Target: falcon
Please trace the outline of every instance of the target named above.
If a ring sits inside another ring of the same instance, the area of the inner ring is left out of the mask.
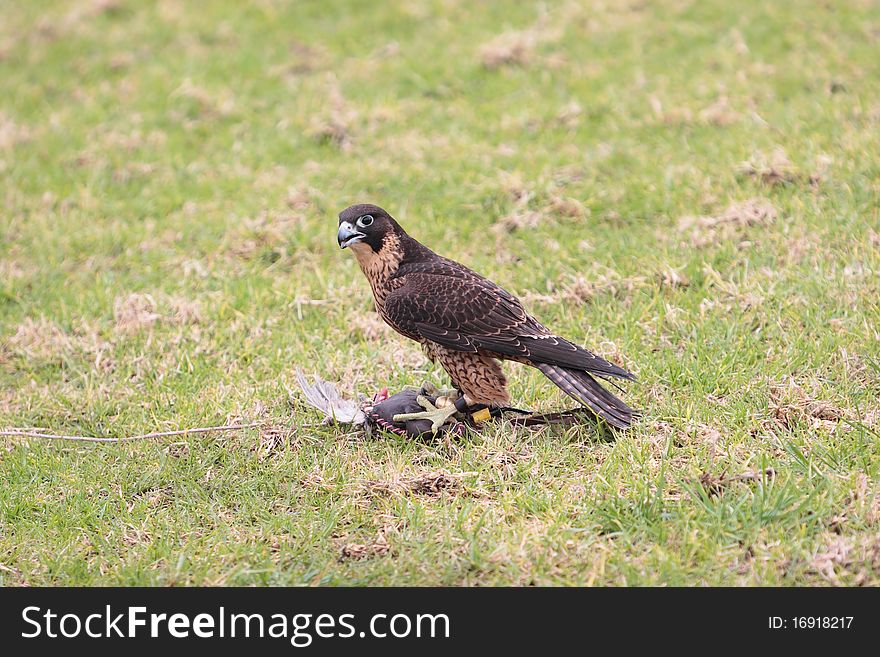
[[[420,343],[429,360],[439,363],[451,378],[456,397],[467,406],[505,407],[510,403],[507,382],[499,361],[509,360],[536,367],[558,387],[612,427],[623,429],[631,425],[635,412],[598,382],[595,378],[635,380],[631,373],[551,331],[528,313],[517,298],[496,284],[461,264],[437,254],[413,238],[382,208],[369,204],[357,204],[339,213],[338,244],[343,249],[350,248],[371,287],[378,313],[395,331]],[[420,403],[425,412],[395,416],[394,420],[429,419],[434,432],[460,409],[454,404],[437,408],[422,397]]]

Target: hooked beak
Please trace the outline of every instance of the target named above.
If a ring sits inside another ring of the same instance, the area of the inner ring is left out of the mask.
[[[345,221],[340,224],[337,237],[339,246],[343,249],[362,240],[365,236],[365,234],[357,231],[350,222]]]

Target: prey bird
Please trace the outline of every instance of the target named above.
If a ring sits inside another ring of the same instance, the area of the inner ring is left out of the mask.
[[[419,343],[432,362],[438,362],[449,375],[456,391],[462,395],[467,406],[505,407],[509,402],[507,383],[499,361],[509,360],[536,367],[557,386],[614,428],[630,427],[635,411],[597,382],[596,378],[635,380],[630,372],[555,334],[526,312],[519,300],[501,287],[459,263],[438,255],[412,237],[381,207],[358,203],[339,213],[338,244],[342,249],[350,248],[372,289],[377,311],[385,322],[399,333]],[[435,433],[457,410],[455,405],[436,408],[425,400],[423,413],[408,414],[394,419],[429,419]]]

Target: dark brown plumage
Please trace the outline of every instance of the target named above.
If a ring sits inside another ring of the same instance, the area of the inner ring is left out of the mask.
[[[438,255],[408,235],[390,215],[378,206],[364,204],[349,207],[339,215],[338,243],[343,248],[351,248],[371,286],[379,315],[396,331],[420,343],[428,356],[440,363],[469,402],[501,407],[509,402],[506,381],[498,360],[511,360],[536,367],[557,386],[616,428],[630,427],[634,411],[597,382],[594,376],[605,378],[634,379],[632,374],[552,332],[527,313],[518,299],[497,285],[457,262]]]

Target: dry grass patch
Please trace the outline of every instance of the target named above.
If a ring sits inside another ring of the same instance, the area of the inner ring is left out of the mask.
[[[539,210],[534,210],[526,208],[516,208],[515,210],[501,218],[493,225],[492,229],[498,234],[503,235],[514,231],[538,227],[542,222],[544,218],[544,213]]]
[[[423,352],[411,346],[412,342],[407,341],[392,331],[385,336],[390,340],[381,351],[374,365],[378,367],[378,371],[391,371],[395,369],[402,369],[406,371],[412,371],[425,368],[429,362]]]
[[[729,126],[741,120],[741,114],[732,107],[729,99],[726,94],[722,94],[712,103],[699,112],[698,117],[702,123],[723,127]]]
[[[484,455],[487,462],[493,464],[493,466],[507,476],[512,476],[515,472],[518,465],[531,459],[531,453],[525,448],[516,449],[510,448],[499,448],[495,449],[491,449]]]
[[[769,154],[757,152],[748,160],[737,166],[736,173],[741,176],[753,178],[770,187],[779,185],[805,183],[813,187],[817,186],[827,178],[833,159],[826,154],[818,155],[813,166],[813,170],[809,173],[801,171],[792,163],[784,149],[776,148]]]
[[[343,95],[336,76],[331,74],[327,78],[327,92],[326,111],[319,115],[313,116],[307,131],[309,135],[318,140],[331,143],[344,152],[349,152],[354,146],[354,125],[358,118],[358,112],[348,104]]]
[[[679,288],[686,288],[690,286],[690,280],[686,275],[672,268],[667,268],[659,273],[658,277],[660,284],[662,287],[674,289]]]
[[[876,491],[876,484],[870,481],[866,473],[857,473],[851,489],[842,501],[836,512],[826,523],[827,528],[838,534],[843,534],[851,520],[862,522],[868,526],[873,526],[880,522],[880,496]]]
[[[117,330],[126,333],[136,332],[150,327],[162,317],[157,311],[157,304],[155,299],[151,294],[143,293],[132,293],[126,296],[117,297],[114,303],[114,318]]]
[[[697,111],[688,106],[674,106],[670,103],[664,103],[658,95],[651,95],[648,99],[655,123],[660,123],[671,126],[710,125],[720,127],[728,127],[740,122],[743,118],[742,114],[733,107],[727,94],[721,94],[715,101]]]
[[[170,98],[182,98],[195,103],[199,109],[199,113],[203,118],[212,119],[230,117],[236,110],[236,102],[233,93],[230,89],[224,89],[219,92],[209,90],[194,83],[191,79],[187,78],[171,93]]]
[[[580,275],[568,275],[564,277],[558,289],[553,291],[553,300],[563,302],[590,303],[597,295],[608,294],[616,298],[626,298],[636,290],[646,287],[649,283],[649,278],[644,276],[622,276],[617,272],[609,268],[602,268],[594,267],[595,273],[588,277]]]
[[[18,326],[15,332],[6,342],[6,347],[13,352],[17,352],[29,358],[46,359],[51,359],[71,350],[74,341],[58,325],[43,317],[36,319],[28,318]]]
[[[511,211],[496,222],[492,227],[493,231],[500,236],[510,232],[537,227],[549,219],[582,219],[590,214],[589,209],[579,200],[560,193],[565,184],[564,180],[543,180],[536,183],[527,183],[520,172],[502,172],[499,178],[498,185],[500,189],[513,205]]]
[[[0,280],[5,282],[22,279],[33,273],[35,267],[31,265],[27,267],[18,260],[10,258],[8,259],[0,259]]]
[[[391,547],[388,540],[387,535],[392,529],[390,526],[386,525],[379,530],[375,538],[368,543],[346,543],[341,549],[340,560],[357,560],[388,555],[391,551]]]
[[[115,364],[110,354],[113,345],[101,337],[95,324],[83,322],[71,331],[65,331],[51,320],[41,317],[37,319],[29,318],[16,327],[14,334],[4,341],[0,339],[0,364],[17,356],[32,361],[51,361],[62,357],[75,356],[89,359],[95,371],[108,372],[114,369]]]
[[[361,314],[354,315],[350,320],[349,324],[352,330],[361,335],[366,341],[372,341],[389,338],[393,330],[379,317],[377,313],[372,311]]]
[[[590,212],[588,208],[580,201],[574,198],[556,195],[552,195],[545,209],[549,214],[565,218],[574,219],[581,219],[589,216]]]
[[[234,228],[230,230],[225,239],[221,251],[248,262],[264,254],[272,262],[280,260],[287,255],[287,247],[290,243],[295,229],[305,221],[305,216],[301,211],[261,210],[256,216],[241,219]]]
[[[816,398],[810,393],[792,377],[786,377],[781,381],[769,383],[769,403],[768,410],[771,422],[778,427],[788,431],[794,430],[799,424],[805,424],[814,430],[819,429],[825,429],[832,432],[836,430],[840,421],[849,415],[847,411],[838,407],[826,400]]]
[[[296,444],[296,431],[290,428],[281,426],[277,424],[268,424],[260,428],[260,433],[259,442],[253,446],[253,450],[258,454],[258,458],[262,461],[279,455]]]
[[[124,335],[133,334],[152,329],[156,324],[191,326],[199,324],[204,319],[201,302],[180,296],[163,296],[161,305],[151,293],[132,293],[125,296],[118,296],[114,303],[114,318],[116,332]],[[183,338],[183,334],[178,334],[172,341],[177,345]],[[198,328],[194,328],[187,334],[198,336]],[[114,338],[114,344],[119,341]]]
[[[581,105],[575,101],[571,101],[560,109],[555,118],[557,123],[563,127],[570,130],[575,128],[581,123],[584,111]]]
[[[809,568],[835,586],[854,584],[860,586],[877,586],[880,581],[880,535],[861,535],[850,537],[831,535],[826,542],[812,557]]]
[[[734,476],[729,476],[724,472],[717,476],[707,472],[702,474],[699,479],[700,483],[709,495],[719,495],[731,484],[735,483],[748,482],[754,483],[768,481],[775,478],[776,472],[774,468],[767,468],[761,471],[750,470]]]
[[[769,200],[760,198],[753,198],[740,202],[731,203],[721,214],[706,216],[686,216],[681,218],[678,223],[678,230],[689,235],[691,244],[699,248],[717,244],[723,241],[737,237],[747,228],[757,226],[769,226],[778,220],[778,211]]]
[[[512,31],[501,34],[481,47],[479,53],[480,61],[487,70],[494,70],[507,66],[515,66],[526,67],[532,62],[536,48],[540,42],[540,34],[535,30],[526,30],[522,31]]]
[[[464,489],[461,479],[478,474],[473,472],[450,473],[443,471],[436,471],[412,476],[397,476],[389,480],[380,480],[368,481],[365,485],[366,490],[371,494],[394,496],[399,495],[420,495],[432,497],[461,493]]]
[[[10,150],[19,145],[28,142],[31,138],[31,130],[26,126],[14,120],[3,112],[0,112],[0,150]]]
[[[168,298],[167,302],[171,311],[171,319],[173,323],[184,325],[201,323],[203,315],[200,302],[177,296],[173,296]]]
[[[312,187],[305,185],[289,186],[287,190],[286,201],[289,208],[300,213],[304,213],[314,211],[318,206],[322,195],[320,191]]]
[[[532,207],[536,194],[535,190],[527,183],[519,172],[502,172],[499,178],[498,185],[503,193],[513,204],[512,210],[506,215],[498,220],[491,228],[500,236],[504,234],[518,230],[537,227],[544,220],[544,212]]]
[[[713,296],[705,298],[700,302],[699,309],[701,317],[716,309],[721,309],[728,312],[735,307],[744,312],[760,307],[764,302],[764,297],[759,293],[760,289],[757,284],[746,281],[739,283],[725,278],[708,264],[704,264],[703,273],[706,278],[706,286],[713,291]]]
[[[291,41],[288,47],[289,57],[283,63],[272,66],[268,71],[269,75],[278,77],[292,84],[296,84],[299,79],[303,76],[325,68],[328,61],[328,56],[324,48],[298,41]]]
[[[550,25],[548,13],[542,13],[532,26],[522,30],[510,30],[498,35],[479,49],[479,58],[483,66],[488,70],[495,70],[505,67],[520,67],[525,68],[540,61],[550,67],[555,67],[565,61],[557,54],[542,58],[537,58],[537,50],[542,44],[556,42],[562,37],[563,30]],[[563,21],[566,17],[560,17]]]

